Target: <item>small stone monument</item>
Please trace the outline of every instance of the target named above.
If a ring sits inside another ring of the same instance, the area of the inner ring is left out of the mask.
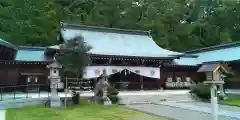
[[[61,81],[61,79],[59,75],[59,69],[63,67],[56,62],[55,57],[54,60],[52,64],[47,65],[47,68],[49,68],[50,73],[48,77],[48,78],[50,81],[51,94],[49,95],[51,95],[50,98],[50,106],[54,108],[62,107],[61,106],[61,102],[60,97],[59,97],[57,92],[58,86]]]
[[[112,104],[111,100],[107,97],[107,88],[110,86],[108,82],[108,77],[106,73],[106,70],[103,70],[103,74],[101,75],[99,80],[96,84],[94,91],[95,103],[97,100],[96,101],[97,97],[100,97],[98,96],[97,96],[100,91],[102,91],[103,95],[102,93],[102,97],[101,95],[100,98],[103,99],[103,104],[106,106],[111,106]]]
[[[207,64],[203,64],[199,69],[198,72],[204,72],[206,75],[206,81],[203,82],[206,84],[210,84],[211,86],[211,98],[212,110],[213,120],[218,120],[218,101],[217,90],[217,86],[222,86],[224,83],[223,79],[221,78],[223,74],[224,73],[228,73],[228,71],[219,63],[205,63]],[[222,89],[221,92],[223,91]]]

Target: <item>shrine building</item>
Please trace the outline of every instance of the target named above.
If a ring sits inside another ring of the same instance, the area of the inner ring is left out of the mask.
[[[160,81],[160,67],[164,64],[170,64],[173,60],[178,58],[184,55],[183,53],[175,52],[164,49],[158,46],[154,41],[151,36],[149,31],[125,30],[123,29],[109,28],[90,26],[62,23],[61,28],[61,33],[59,37],[60,42],[63,43],[77,36],[83,36],[84,40],[92,49],[88,53],[91,62],[86,68],[84,73],[83,79],[87,79],[96,83],[97,78],[101,75],[103,70],[105,69],[110,77],[109,78],[110,83],[119,89],[130,89],[134,90],[147,89],[158,89],[162,86],[164,81]]]

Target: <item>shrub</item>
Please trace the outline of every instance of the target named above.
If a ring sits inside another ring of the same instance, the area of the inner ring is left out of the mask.
[[[197,96],[198,98],[203,99],[210,99],[211,95],[210,90],[210,85],[207,85],[203,83],[198,83],[200,84],[197,84],[191,87],[191,89],[190,93],[191,93]]]
[[[80,96],[78,92],[77,94],[74,90],[73,93],[72,100],[74,104],[79,104],[79,100]]]
[[[108,96],[111,101],[113,104],[117,104],[119,101],[119,97],[115,95],[110,95]]]
[[[108,87],[107,91],[107,95],[110,100],[111,100],[113,104],[115,104],[119,102],[119,97],[118,96],[119,92],[116,88],[112,87]]]

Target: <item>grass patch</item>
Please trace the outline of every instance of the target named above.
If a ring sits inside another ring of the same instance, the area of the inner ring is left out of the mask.
[[[229,96],[228,99],[224,100],[224,103],[227,104],[231,105],[240,106],[240,96]]]
[[[149,115],[144,113],[138,112],[131,110],[125,109],[117,105],[114,105],[110,107],[106,107],[102,105],[98,105],[89,103],[85,101],[80,104],[80,105],[72,107],[65,109],[61,109],[45,108],[41,106],[34,106],[21,108],[13,109],[8,109],[7,112],[6,116],[6,120],[168,120],[154,116]]]

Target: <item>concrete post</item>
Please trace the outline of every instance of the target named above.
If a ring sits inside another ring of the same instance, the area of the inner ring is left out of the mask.
[[[217,88],[215,84],[214,83],[211,87],[211,100],[212,108],[213,120],[218,120],[218,109],[217,94]]]

